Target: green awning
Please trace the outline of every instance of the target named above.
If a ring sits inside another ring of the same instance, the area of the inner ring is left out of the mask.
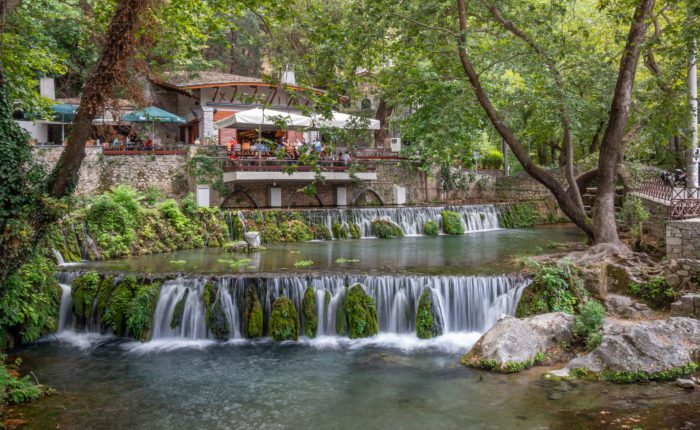
[[[149,123],[157,122],[158,123],[181,124],[186,124],[185,119],[181,117],[166,111],[157,107],[152,106],[121,116],[120,120],[126,122]]]
[[[64,103],[59,103],[61,104],[56,104],[51,107],[54,113],[53,116],[56,121],[64,122],[72,122],[77,114],[78,106]]]

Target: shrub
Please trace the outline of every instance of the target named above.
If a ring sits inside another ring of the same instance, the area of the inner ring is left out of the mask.
[[[602,335],[601,331],[603,322],[605,315],[605,309],[601,304],[593,300],[587,300],[580,308],[580,313],[575,317],[574,326],[574,334],[585,343],[589,351],[596,348],[602,339]]]
[[[190,218],[193,218],[197,212],[197,205],[194,193],[189,193],[180,201],[180,208],[183,214],[184,214]]]
[[[347,239],[348,237],[348,227],[345,225],[341,224],[337,222],[333,222],[332,224],[332,228],[333,236],[337,239]]]
[[[137,287],[135,276],[129,275],[117,285],[112,294],[107,305],[103,321],[105,325],[111,328],[115,335],[122,336],[126,334],[126,320],[130,305]]]
[[[503,167],[504,157],[502,151],[494,149],[489,150],[483,155],[481,165],[482,163],[483,168],[488,169],[500,169]]]
[[[350,338],[360,338],[372,336],[378,333],[378,328],[376,308],[374,300],[368,295],[364,291],[361,285],[355,284],[348,292],[345,305],[349,330],[349,334]]]
[[[433,313],[433,301],[432,290],[429,288],[425,288],[421,294],[417,310],[416,319],[416,333],[419,339],[429,339],[441,335],[441,327],[436,322]]]
[[[360,226],[356,223],[351,223],[350,226],[350,234],[353,239],[360,239],[361,237],[361,233]]]
[[[516,316],[523,317],[552,312],[562,312],[574,314],[578,303],[577,296],[583,297],[587,295],[577,271],[571,264],[564,261],[557,264],[538,265],[536,274],[530,286],[525,289],[517,306]]]
[[[254,338],[262,336],[263,332],[263,313],[256,289],[250,286],[246,286],[244,290],[244,313],[243,317],[244,325],[244,333],[246,338]]]
[[[462,217],[457,213],[452,211],[443,210],[442,215],[443,228],[445,233],[453,235],[459,235],[464,234],[465,230],[464,225],[462,221]]]
[[[73,301],[73,312],[77,318],[79,324],[84,325],[91,317],[94,301],[97,295],[98,287],[100,280],[99,275],[95,272],[86,272],[73,280],[72,284],[71,293]]]
[[[319,240],[332,240],[332,235],[330,230],[327,226],[323,225],[316,225],[314,228],[315,238]]]
[[[174,226],[178,233],[184,233],[188,231],[190,223],[189,219],[181,212],[178,203],[173,199],[168,199],[159,206],[160,211],[165,219],[166,219]]]
[[[298,220],[291,220],[286,223],[282,232],[284,235],[285,242],[302,242],[309,241],[314,239],[314,234],[313,230],[302,221]]]
[[[676,301],[677,295],[675,290],[669,286],[664,278],[654,277],[648,280],[648,282],[643,284],[632,282],[628,286],[628,293],[633,296],[640,298],[647,302],[650,306],[656,309],[662,309],[669,308],[672,302]]]
[[[430,236],[435,236],[439,235],[440,230],[437,222],[433,220],[428,220],[424,226],[424,234]]]
[[[502,208],[499,212],[499,225],[503,228],[528,228],[537,225],[540,221],[540,216],[536,204],[532,203],[518,203]]]
[[[315,338],[317,333],[317,328],[318,322],[316,308],[316,299],[314,290],[309,286],[305,291],[302,302],[302,314],[304,325],[305,335],[310,338]]]
[[[383,239],[387,239],[403,237],[403,233],[400,227],[388,220],[380,219],[376,219],[372,221],[372,231],[373,235],[379,238]]]
[[[159,295],[160,289],[160,284],[141,285],[136,292],[134,297],[129,306],[126,317],[126,325],[128,333],[138,340],[145,341],[150,337],[150,329]]]

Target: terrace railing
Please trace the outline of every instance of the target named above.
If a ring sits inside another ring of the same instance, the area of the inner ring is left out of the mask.
[[[700,216],[700,188],[673,187],[665,183],[659,178],[644,182],[638,187],[634,191],[643,196],[660,201],[670,206],[669,217],[672,219],[685,219]]]
[[[123,155],[186,155],[188,151],[187,145],[183,143],[174,143],[156,144],[149,148],[147,148],[140,144],[123,144],[115,145],[108,143],[102,144],[102,152],[104,156]]]
[[[225,172],[231,172],[249,171],[260,172],[275,172],[284,171],[307,172],[314,171],[314,167],[300,164],[297,160],[270,158],[252,158],[225,159],[223,168]],[[350,170],[352,162],[347,164],[341,161],[325,160],[321,160],[316,163],[322,172],[346,172]],[[358,166],[358,171],[369,172],[375,170],[373,166],[366,165],[360,161],[356,163]]]

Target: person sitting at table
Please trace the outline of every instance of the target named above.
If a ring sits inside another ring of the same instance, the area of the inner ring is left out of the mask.
[[[251,151],[251,142],[247,140],[244,140],[241,147],[241,151],[245,153],[247,153]]]
[[[237,142],[234,135],[227,143],[227,152],[230,153],[231,153],[233,149],[237,144]]]
[[[349,164],[350,160],[350,154],[346,152],[343,152],[341,155],[341,160],[345,165]]]

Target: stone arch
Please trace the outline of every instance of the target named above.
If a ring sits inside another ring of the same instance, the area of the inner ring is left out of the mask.
[[[259,206],[249,192],[243,188],[239,188],[234,190],[230,192],[223,201],[220,206],[223,209],[254,208],[258,208]]]
[[[370,188],[365,188],[367,189],[360,190],[355,193],[351,201],[351,206],[357,206],[376,205],[377,201],[379,206],[384,206],[384,201],[379,194],[374,190]]]
[[[290,196],[289,207],[325,207],[319,195],[316,192],[312,195],[308,195],[299,190],[295,190]]]

